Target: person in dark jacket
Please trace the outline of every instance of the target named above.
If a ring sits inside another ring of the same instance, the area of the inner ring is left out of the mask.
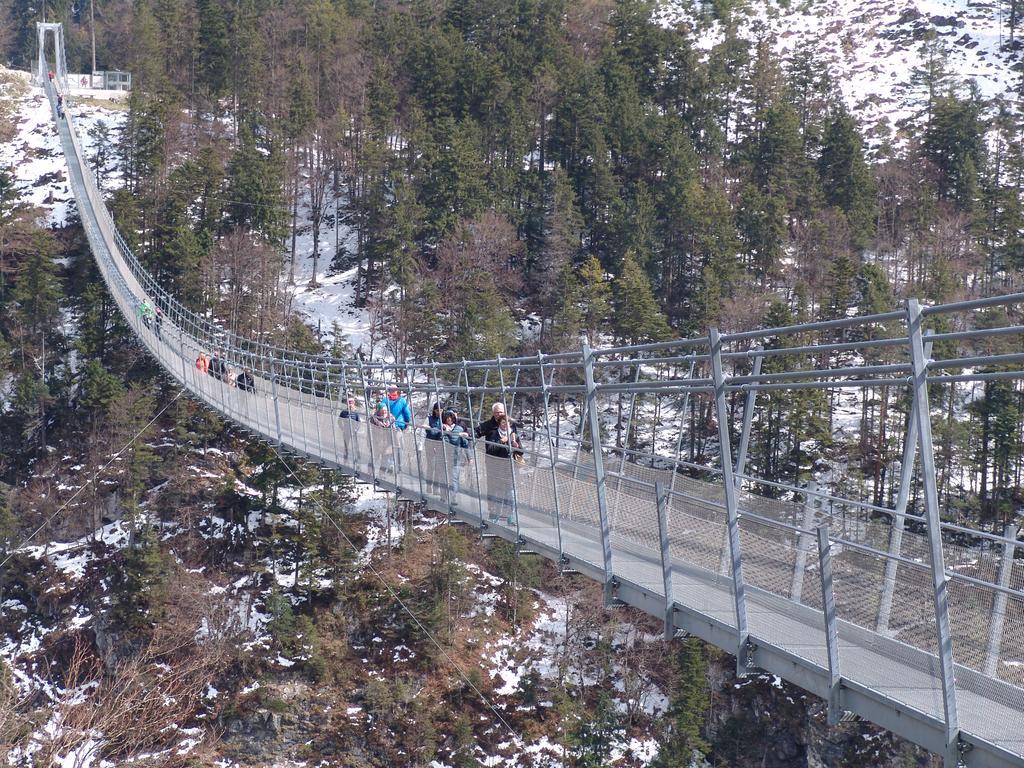
[[[425,481],[429,492],[444,495],[443,486],[447,483],[446,470],[446,461],[441,442],[443,434],[440,403],[435,402],[424,426],[424,431],[423,458],[425,465]]]
[[[512,474],[515,466],[514,457],[523,455],[518,436],[510,419],[503,412],[494,417],[495,427],[485,435],[485,443],[488,495],[488,505],[491,521],[504,517],[509,525],[514,524],[514,492]]]
[[[223,380],[226,372],[225,363],[215,355],[209,360],[208,374],[218,380]]]
[[[247,371],[243,370],[238,375],[235,382],[238,389],[247,392],[255,392],[254,380],[251,374]]]
[[[338,415],[343,422],[341,426],[343,449],[343,456],[351,462],[359,450],[358,443],[358,424],[361,420],[356,397],[348,396],[344,407]]]
[[[486,439],[488,434],[497,429],[497,421],[499,417],[506,415],[505,407],[502,402],[495,402],[492,406],[492,415],[490,419],[477,425],[475,432],[476,437]],[[510,420],[510,425],[513,431],[517,430],[518,426],[515,422]]]
[[[350,419],[356,421],[360,421],[360,414],[357,407],[357,403],[354,397],[348,397],[345,406],[339,414],[339,418],[346,419]]]
[[[431,412],[427,421],[425,435],[426,439],[436,441],[442,440],[442,418],[440,404],[435,402],[432,407]]]

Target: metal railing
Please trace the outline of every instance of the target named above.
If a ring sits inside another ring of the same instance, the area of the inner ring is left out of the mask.
[[[667,635],[686,628],[737,655],[738,672],[765,667],[826,697],[833,720],[845,709],[853,709],[940,753],[949,764],[1024,765],[1024,567],[1015,523],[993,531],[943,519],[935,458],[934,393],[942,387],[946,404],[992,382],[1024,380],[1020,294],[925,308],[912,299],[899,311],[795,325],[648,344],[571,351],[478,361],[384,362],[301,354],[238,336],[184,306],[158,284],[119,235],[81,152],[71,110],[59,127],[84,225],[103,277],[132,329],[170,375],[199,398],[247,430],[301,456],[360,475],[478,526],[485,536],[497,535],[602,581],[609,605],[623,599],[665,618]],[[812,473],[799,467],[801,443],[809,440],[798,421],[778,429],[781,397],[803,397],[819,419],[845,419],[861,441],[884,435],[892,444],[875,446],[885,481],[865,491],[857,471]],[[466,445],[429,439],[426,418],[433,403],[456,409],[472,435],[497,400],[519,421],[524,462],[488,454],[483,440],[471,436]],[[374,426],[372,408],[384,387],[396,382],[405,392],[414,418],[406,431]],[[251,392],[195,368],[201,351],[253,376]],[[773,473],[764,443],[769,434],[785,434],[797,467]],[[901,421],[877,415],[864,404],[872,397],[906,416]],[[338,418],[350,396],[359,399],[359,418]],[[162,320],[138,312],[143,301],[160,310]],[[752,455],[755,426],[764,432]]]

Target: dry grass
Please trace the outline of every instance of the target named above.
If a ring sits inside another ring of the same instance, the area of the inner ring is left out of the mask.
[[[97,97],[79,94],[74,94],[74,100],[76,104],[99,108],[111,111],[127,111],[129,107],[127,99],[114,99]]]
[[[22,74],[8,70],[0,69],[0,142],[9,142],[15,137],[17,130],[17,101],[22,98],[28,92],[29,86]]]

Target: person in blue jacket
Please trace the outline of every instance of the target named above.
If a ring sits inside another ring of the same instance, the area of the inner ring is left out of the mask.
[[[400,393],[397,385],[390,385],[387,392],[385,404],[394,419],[394,427],[399,430],[404,430],[411,421],[412,417],[411,410],[405,396]]]

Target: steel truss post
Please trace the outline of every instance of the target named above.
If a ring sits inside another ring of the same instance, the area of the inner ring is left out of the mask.
[[[272,397],[273,400],[277,442],[279,447],[282,447],[282,436],[280,414],[278,391],[278,383],[276,366],[271,366]]]
[[[988,677],[997,677],[1000,652],[1005,623],[1008,594],[1004,591],[996,591],[994,599],[986,661],[984,671]],[[998,576],[998,585],[1005,590],[1009,588],[1016,547],[1015,541],[1019,531],[1018,527],[1012,523],[1006,525],[1004,535],[1007,539],[1003,545],[1003,553]]]
[[[442,408],[441,413],[442,434],[440,440],[440,451],[444,470],[445,484],[445,499],[449,508],[449,515],[453,510],[454,500],[451,495],[452,473],[450,473],[447,457],[447,449],[445,443],[443,424],[444,422],[444,411]],[[434,394],[435,402],[440,404],[441,402],[437,371],[437,362],[432,362],[432,374],[434,389]],[[454,450],[459,450],[457,445]],[[456,463],[453,456],[453,463]]]
[[[598,508],[601,536],[604,578],[604,597],[606,605],[611,605],[614,595],[614,579],[612,567],[612,553],[608,512],[606,479],[603,461],[600,420],[597,401],[597,394],[594,373],[594,355],[585,336],[582,342],[582,348],[589,424],[594,462],[596,498]]]
[[[817,528],[817,537],[821,582],[824,623],[829,676],[828,721],[831,726],[838,723],[842,715],[841,698],[841,679],[839,649],[839,639],[831,560],[831,547],[828,524],[823,524]]]
[[[670,502],[670,495],[668,489],[660,481],[655,483],[655,492],[657,517],[660,545],[660,552],[665,600],[664,615],[664,637],[666,641],[672,640],[675,634],[674,613],[674,600],[672,576],[672,563],[670,547],[669,522]]]
[[[672,467],[672,476],[670,484],[670,491],[674,491],[676,480],[678,474],[678,467],[682,448],[683,436],[683,428],[687,418],[687,411],[689,407],[690,393],[690,389],[686,389],[683,400],[683,405],[680,413],[679,430],[674,453],[674,459]],[[695,360],[691,359],[687,376],[688,380],[692,379],[696,364]]]
[[[747,391],[744,406],[742,427],[735,465],[737,475],[745,472],[752,425],[752,417],[755,409],[757,390],[752,388]],[[755,379],[760,376],[763,362],[763,355],[755,354],[753,365],[752,375]],[[737,478],[741,485],[743,481]],[[758,347],[757,352],[762,351]]]
[[[805,532],[810,530],[813,525],[817,505],[814,494],[818,485],[812,480],[808,482],[803,508],[804,509],[803,530],[797,536],[797,547],[790,593],[790,599],[796,602],[801,602],[802,592],[807,552],[811,545],[810,534]]]
[[[467,413],[470,423],[470,435],[472,463],[476,480],[476,493],[478,502],[479,524],[481,530],[485,528],[484,515],[484,491],[480,483],[479,460],[479,453],[477,449],[476,422],[473,416],[473,407],[468,372],[467,361],[463,358],[461,369],[462,375],[465,385],[465,391],[467,402]],[[485,374],[485,385],[489,369]]]
[[[927,360],[924,349],[921,307],[916,299],[910,298],[907,304],[908,337],[910,348],[916,409],[915,414],[918,430],[918,446],[921,463],[921,477],[923,486],[936,624],[940,675],[943,698],[946,742],[945,762],[946,768],[957,768],[960,755],[958,714],[954,674],[954,658],[948,611],[947,577],[945,572],[941,524],[935,470],[928,390]]]
[[[899,563],[896,558],[901,554],[906,514],[913,477],[913,468],[918,439],[917,411],[919,407],[915,390],[911,387],[911,406],[909,412],[901,463],[900,483],[892,521],[882,590],[876,624],[876,630],[881,633],[888,632]],[[926,359],[930,359],[933,345],[928,339],[931,330],[925,332],[924,355]]]
[[[405,370],[407,380],[408,396],[407,403],[409,407],[410,415],[410,423],[406,426],[411,430],[413,445],[416,461],[420,497],[422,501],[426,501],[427,497],[425,492],[420,450],[417,432],[415,413],[412,407],[414,383],[414,374],[407,364]],[[430,412],[428,408],[428,420]]]
[[[723,478],[723,486],[726,505],[729,551],[730,555],[737,634],[736,638],[737,676],[744,676],[753,664],[747,620],[737,498],[728,420],[728,413],[725,395],[725,379],[722,361],[722,341],[717,328],[710,328],[709,335],[716,412],[720,445],[720,461]]]
[[[514,460],[515,452],[511,444],[512,423],[511,405],[506,406],[506,389],[502,357],[497,355],[497,364],[502,405],[508,407],[506,412],[510,430],[508,463],[512,496],[512,516],[514,520],[516,535],[516,549],[517,553],[522,541],[518,509],[518,497],[516,477],[516,464]],[[491,518],[495,517],[492,511]]]
[[[350,423],[354,421],[350,415],[341,420],[341,429],[343,429],[343,449],[345,462],[350,465],[353,470],[358,470],[358,459],[354,459],[351,455],[352,447],[355,443],[353,435],[353,428]],[[347,367],[345,363],[339,364],[339,371],[341,378],[341,391],[338,398],[339,404],[343,398],[345,404],[343,409],[348,413],[348,398],[352,396],[348,380]]]
[[[744,402],[743,419],[735,464],[735,475],[741,475],[745,473],[749,445],[752,426],[752,418],[756,402],[757,390],[752,388],[747,390]],[[760,377],[763,359],[763,355],[757,354],[754,359],[752,377]],[[727,548],[723,545],[723,552],[720,564],[720,573],[729,573],[730,568],[727,556]],[[737,490],[742,490],[742,479],[737,476],[735,481]],[[760,347],[756,351],[761,352]]]
[[[366,420],[366,433],[369,450],[370,464],[370,473],[376,482],[378,475],[378,471],[373,444],[373,440],[372,433],[374,426],[371,422],[370,401],[371,397],[370,390],[368,386],[363,362],[362,358],[358,358],[358,372],[363,393],[364,407],[364,412]]]
[[[559,557],[559,568],[565,562],[565,556],[563,547],[560,512],[560,503],[559,486],[556,469],[556,460],[555,451],[551,435],[551,429],[549,411],[550,394],[548,382],[544,372],[543,354],[539,350],[537,356],[543,397],[545,430],[552,486]],[[552,382],[554,378],[554,371],[552,371]]]

